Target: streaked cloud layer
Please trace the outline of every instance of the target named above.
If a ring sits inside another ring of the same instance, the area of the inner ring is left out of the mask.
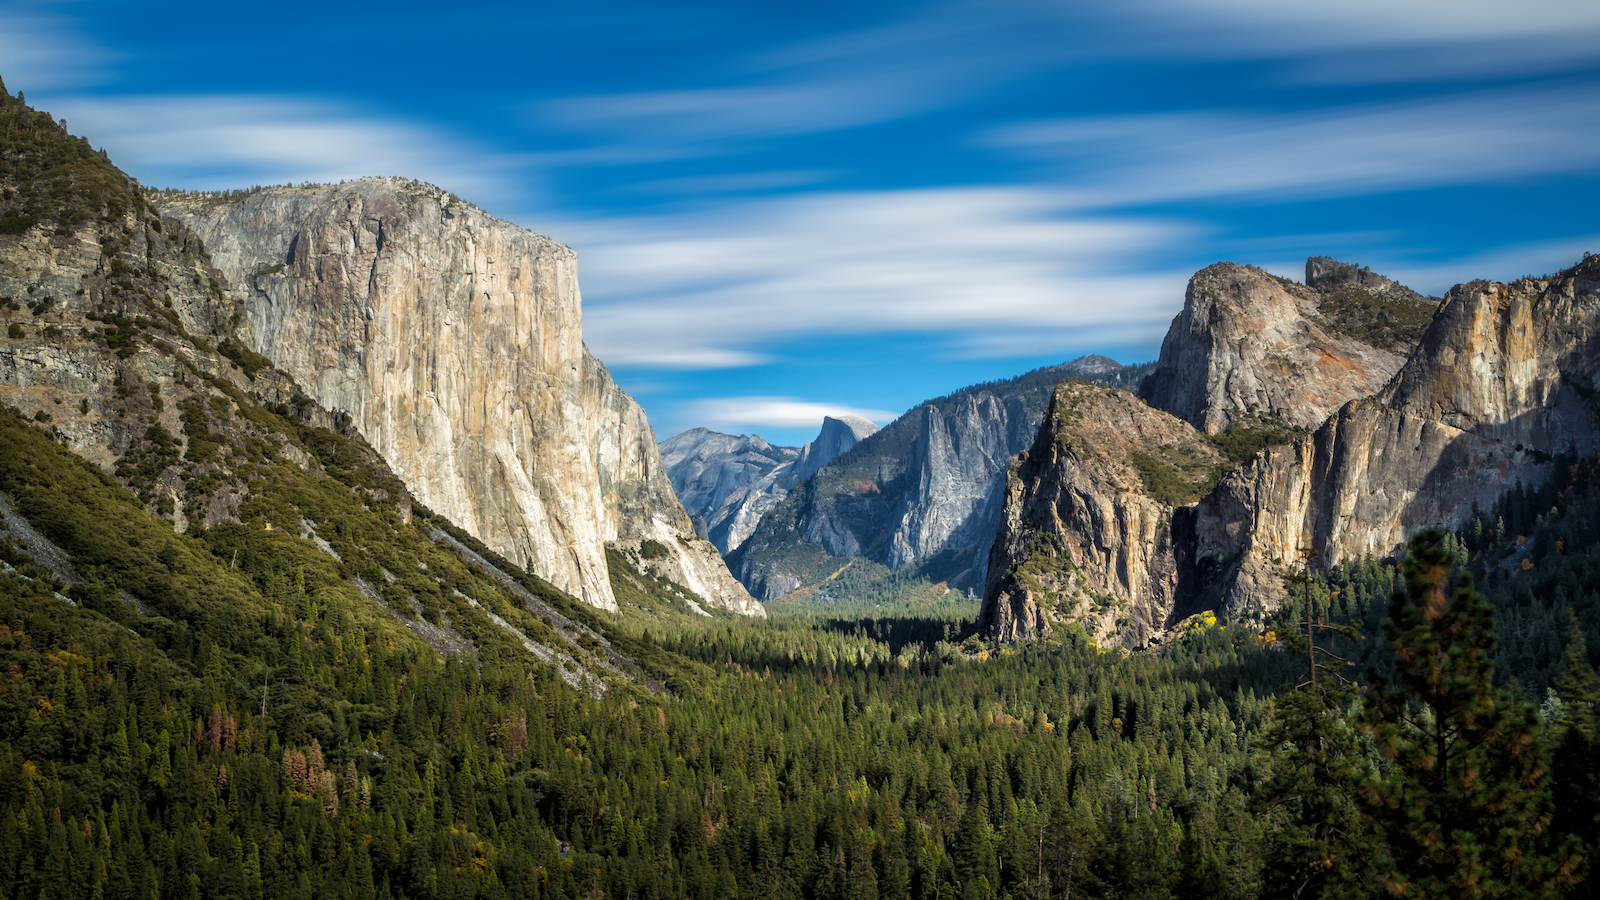
[[[1148,342],[1170,315],[1171,289],[1186,273],[1138,273],[1132,256],[1183,237],[1186,228],[1154,220],[1073,214],[1047,189],[966,188],[818,194],[749,200],[733,206],[633,220],[574,223],[567,228],[584,248],[588,297],[586,324],[595,353],[622,363],[694,368],[745,362],[733,354],[769,352],[795,336],[835,333],[934,332],[945,334],[950,351],[981,354],[990,333],[1024,329],[1036,332],[1115,331],[1121,343]]]
[[[690,416],[712,430],[725,429],[737,430],[750,423],[779,427],[813,429],[819,424],[824,416],[856,416],[882,425],[899,414],[883,410],[861,409],[832,404],[803,401],[793,397],[743,396],[703,398],[690,403]]]
[[[1126,359],[1152,357],[1192,270],[1223,257],[1293,275],[1306,254],[1346,256],[1436,293],[1458,280],[1552,270],[1597,247],[1592,217],[1600,166],[1600,6],[1591,2],[1270,2],[1266,0],[1135,0],[1116,6],[1014,0],[788,9],[728,3],[604,3],[534,10],[503,4],[467,5],[441,17],[435,6],[401,0],[376,17],[355,3],[316,6],[316,29],[264,28],[250,13],[182,2],[138,9],[99,0],[68,4],[0,1],[0,75],[150,185],[214,188],[398,174],[429,180],[580,251],[589,344],[642,397],[662,435],[697,424],[799,443],[829,410],[880,416],[966,384],[1097,351]]]

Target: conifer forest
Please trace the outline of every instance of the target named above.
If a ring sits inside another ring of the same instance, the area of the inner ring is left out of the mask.
[[[49,541],[72,554],[85,580],[67,585],[26,554],[13,528],[0,581],[0,895],[7,897],[989,897],[1590,896],[1597,829],[1595,647],[1600,499],[1595,461],[1567,461],[1557,482],[1511,495],[1460,533],[1424,532],[1402,566],[1374,561],[1297,581],[1298,602],[1267,622],[1233,624],[1198,615],[1177,639],[1151,652],[1104,652],[1072,633],[1035,646],[986,647],[960,610],[877,618],[868,607],[757,622],[675,615],[636,577],[624,616],[594,612],[517,571],[514,577],[648,676],[597,686],[527,662],[488,613],[540,630],[511,588],[459,554],[422,513],[411,524],[353,502],[337,480],[287,485],[299,507],[325,516],[334,558],[280,527],[270,493],[237,525],[175,535],[122,487],[57,446],[34,424],[7,413],[0,429],[0,489]],[[380,584],[389,571],[478,648],[444,655],[363,607],[344,579],[365,570]],[[341,477],[336,442],[306,442]]]

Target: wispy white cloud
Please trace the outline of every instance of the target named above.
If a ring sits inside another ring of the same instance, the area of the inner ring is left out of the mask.
[[[863,409],[843,405],[809,401],[783,396],[708,397],[686,404],[679,416],[712,428],[739,430],[763,427],[788,428],[820,427],[825,416],[857,416],[881,425],[893,420],[898,414],[885,410]]]
[[[1057,65],[1060,47],[1038,34],[1039,12],[1026,2],[934,3],[900,19],[754,51],[726,62],[720,78],[674,89],[575,95],[542,102],[531,107],[536,119],[596,136],[605,144],[628,149],[611,153],[581,151],[560,157],[566,164],[607,165],[684,154],[726,154],[756,140],[819,134],[894,121],[971,102],[1013,78]]]
[[[9,91],[33,91],[36,98],[48,93],[99,84],[109,80],[118,55],[83,35],[76,21],[58,14],[40,12],[19,4],[7,3],[0,6],[0,75],[6,79]]]
[[[1185,273],[1139,272],[1134,260],[1186,235],[1184,227],[1160,221],[1073,215],[1045,189],[940,189],[782,197],[722,205],[716,209],[639,219],[560,223],[561,237],[579,250],[585,270],[585,332],[598,357],[624,364],[711,368],[754,361],[745,356],[811,334],[924,333],[945,335],[951,352],[984,353],[982,336],[995,332],[1027,332],[1053,350],[1087,328],[1128,340],[1146,340],[1180,302]]]
[[[1600,169],[1600,125],[1594,114],[1595,83],[1546,88],[1507,90],[1299,112],[1255,115],[1207,111],[1038,122],[1005,127],[994,133],[993,143],[1061,163],[1064,183],[1083,185],[1074,191],[1075,200],[1088,205],[1122,206],[1223,197],[1234,199],[1306,198],[1476,183],[1532,175]]]
[[[1298,0],[1288,3],[1265,0],[1131,0],[1095,20],[1103,32],[1094,51],[1101,56],[1158,57],[1166,61],[1231,59],[1272,60],[1281,64],[1280,76],[1291,82],[1368,83],[1459,79],[1472,81],[1511,75],[1578,71],[1600,58],[1600,8],[1588,0],[1531,0],[1525,3],[1505,3],[1498,0],[1409,0],[1403,3],[1386,0]]]
[[[753,87],[734,87],[570,97],[549,103],[544,108],[566,124],[624,131],[631,136],[647,131],[655,140],[702,141],[805,134],[851,127],[882,119],[898,105],[891,93],[839,82],[816,82]]]
[[[400,175],[436,183],[470,199],[487,202],[523,164],[522,158],[489,152],[431,129],[368,115],[338,104],[269,96],[166,95],[105,97],[67,94],[50,99],[54,114],[66,117],[73,131],[91,135],[95,146],[104,146],[119,165],[154,186],[218,189],[265,183],[310,181],[327,182],[376,175]]]
[[[1390,44],[1512,38],[1571,33],[1575,31],[1600,29],[1600,7],[1588,0],[1522,0],[1516,3],[1487,0],[1300,0],[1291,4],[1274,0],[1145,0],[1133,6],[1143,12],[1159,10],[1189,26],[1201,19],[1224,23],[1229,30],[1272,31],[1279,45],[1301,50],[1311,46],[1349,46],[1355,44]]]

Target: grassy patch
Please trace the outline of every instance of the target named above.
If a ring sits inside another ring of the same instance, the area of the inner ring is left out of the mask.
[[[1129,449],[1128,460],[1138,473],[1146,493],[1151,498],[1170,506],[1184,506],[1195,502],[1205,495],[1219,482],[1227,467],[1218,465],[1208,458],[1192,450],[1158,446],[1143,449]]]
[[[1401,294],[1377,293],[1352,285],[1343,285],[1328,295],[1320,303],[1319,314],[1324,325],[1335,331],[1378,348],[1404,354],[1414,347],[1433,318],[1437,307],[1435,301],[1425,298],[1414,298]]]
[[[1234,420],[1223,433],[1202,435],[1203,439],[1220,451],[1235,465],[1243,464],[1267,447],[1287,444],[1304,431],[1260,415]]]

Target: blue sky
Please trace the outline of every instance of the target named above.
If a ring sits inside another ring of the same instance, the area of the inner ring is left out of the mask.
[[[1460,281],[1552,272],[1600,246],[1600,2],[1130,0],[1114,3],[426,3],[253,4],[0,1],[0,75],[148,185],[207,189],[395,174],[432,181],[500,216],[571,245],[579,252],[588,344],[647,409],[660,438],[697,425],[801,444],[828,412],[856,412],[881,423],[925,398],[1093,351],[1127,362],[1153,358],[1192,271],[1224,258],[1299,278],[1307,254],[1358,261],[1433,295]]]

